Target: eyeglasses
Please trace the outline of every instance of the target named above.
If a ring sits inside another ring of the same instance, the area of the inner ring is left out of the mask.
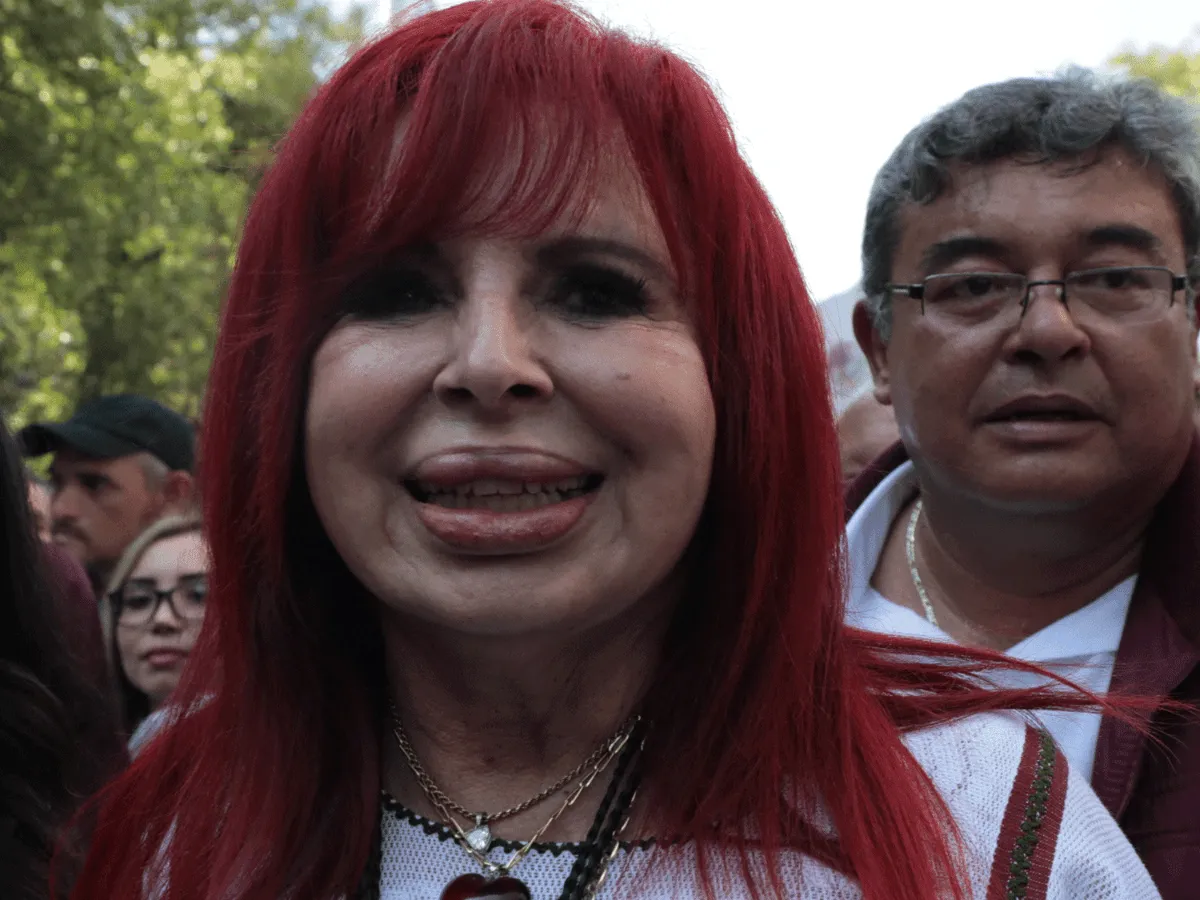
[[[182,577],[174,587],[160,590],[152,581],[130,581],[109,595],[116,608],[118,624],[133,627],[144,627],[154,619],[161,604],[167,603],[176,618],[185,621],[194,621],[204,617],[208,588],[207,576],[203,575]]]
[[[1106,321],[1143,322],[1158,318],[1174,303],[1176,292],[1189,290],[1188,278],[1165,267],[1147,266],[1127,266],[1090,269],[1069,273],[1060,280],[1030,280],[1022,274],[981,272],[934,274],[915,284],[888,283],[885,287],[891,293],[901,293],[921,302],[922,313],[950,325],[962,326],[985,325],[1015,325],[1024,315],[1031,301],[1032,289],[1044,285],[1057,287],[1057,298],[1079,319],[1091,316]]]

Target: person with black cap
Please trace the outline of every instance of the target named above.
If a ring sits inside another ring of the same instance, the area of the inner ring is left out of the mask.
[[[18,433],[26,457],[54,453],[51,471],[53,491],[51,510],[53,540],[83,563],[97,591],[102,589],[113,566],[127,546],[145,527],[165,515],[185,513],[193,504],[194,433],[187,419],[149,398],[129,394],[103,396],[80,405],[66,423],[33,423]]]

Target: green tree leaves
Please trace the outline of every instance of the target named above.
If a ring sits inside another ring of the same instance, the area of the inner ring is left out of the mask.
[[[1141,55],[1130,50],[1115,57],[1111,62],[1135,75],[1150,78],[1172,94],[1200,101],[1200,29],[1191,48],[1170,49],[1154,46]]]
[[[153,395],[188,414],[198,414],[220,300],[250,193],[278,139],[315,85],[318,71],[328,68],[363,31],[363,12],[337,22],[314,0],[151,0],[106,4],[97,0],[0,0],[0,408],[17,426],[34,417],[63,415],[81,398],[127,389]]]

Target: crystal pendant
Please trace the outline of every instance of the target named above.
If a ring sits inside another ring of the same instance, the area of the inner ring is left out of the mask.
[[[481,853],[485,853],[490,849],[492,842],[492,835],[487,824],[481,820],[477,820],[476,826],[466,833],[465,840],[470,847],[477,852]]]
[[[458,877],[448,884],[441,895],[441,900],[531,900],[532,896],[529,887],[519,880],[509,876],[491,879],[479,874],[467,874]]]

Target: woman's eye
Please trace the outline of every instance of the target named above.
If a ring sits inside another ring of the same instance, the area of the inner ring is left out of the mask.
[[[598,266],[576,266],[561,273],[552,301],[570,316],[595,319],[625,317],[644,314],[647,309],[645,282],[615,270]]]
[[[414,271],[394,270],[374,273],[351,287],[347,294],[343,305],[346,313],[361,319],[370,320],[417,316],[431,312],[445,304],[445,297],[426,275]]]
[[[133,592],[126,594],[123,598],[123,605],[130,610],[139,611],[146,609],[154,602],[154,596],[150,594],[142,592]]]

